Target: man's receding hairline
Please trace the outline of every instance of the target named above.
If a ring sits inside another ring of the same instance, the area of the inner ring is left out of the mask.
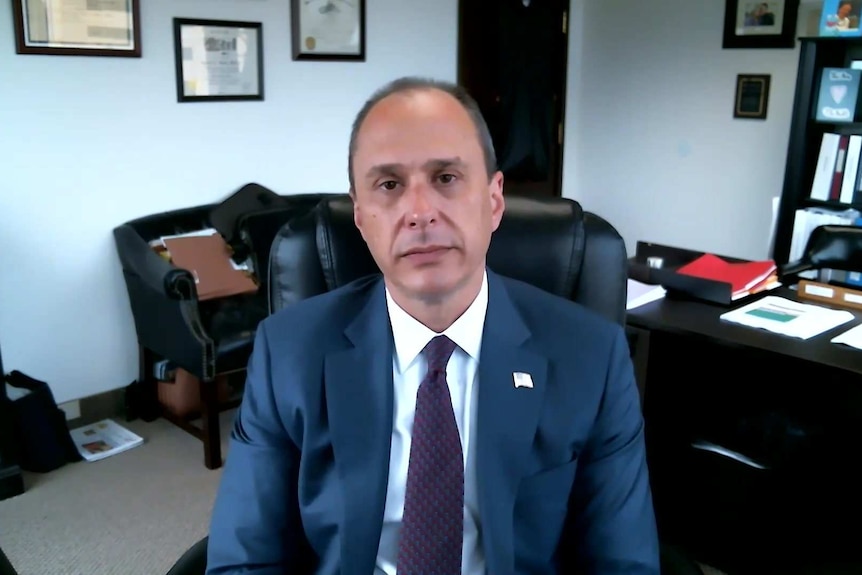
[[[391,98],[399,96],[406,97],[422,92],[429,93],[437,93],[443,95],[456,104],[459,109],[464,113],[480,140],[480,148],[481,146],[481,138],[478,128],[474,123],[470,114],[462,102],[460,102],[456,96],[437,86],[431,86],[419,85],[417,86],[406,86],[388,94],[376,101],[366,112],[357,126],[355,146],[358,150],[359,136],[362,129],[367,121],[369,116],[382,104]]]
[[[498,168],[494,144],[486,121],[477,102],[463,87],[455,83],[425,78],[408,76],[397,79],[378,89],[363,105],[353,122],[348,149],[348,176],[351,190],[355,186],[353,164],[354,155],[358,148],[359,136],[367,118],[376,109],[378,104],[387,101],[390,96],[401,95],[406,98],[416,94],[440,92],[451,97],[467,115],[469,121],[472,125],[480,147],[489,181]]]

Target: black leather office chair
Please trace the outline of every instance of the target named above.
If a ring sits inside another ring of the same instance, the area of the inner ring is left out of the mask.
[[[15,570],[0,547],[0,575],[18,575],[16,570]]]
[[[487,262],[492,271],[533,284],[550,292],[576,301],[621,325],[625,323],[627,256],[624,240],[609,223],[597,215],[585,212],[577,202],[562,198],[507,196],[503,221],[492,237]],[[345,195],[334,195],[321,201],[314,210],[288,221],[277,234],[270,251],[270,312],[275,312],[303,299],[329,291],[358,278],[380,272],[353,221],[351,199]],[[697,566],[678,549],[662,549],[662,572],[671,575],[701,575]],[[206,557],[206,543],[204,539],[184,555],[180,562],[191,567],[171,571],[168,575],[202,575],[203,569],[188,556]]]
[[[821,225],[814,229],[809,237],[801,258],[797,261],[788,263],[781,267],[780,272],[781,279],[786,282],[804,271],[822,269],[829,269],[849,271],[862,271],[862,227],[858,226],[838,225]]]
[[[187,550],[171,568],[166,575],[205,575],[206,569],[208,537],[204,537],[197,542]]]
[[[570,199],[515,196],[506,196],[506,209],[499,227],[492,237],[487,260],[488,267],[499,274],[521,280],[580,303],[622,326],[625,322],[627,255],[623,239],[609,223],[597,215],[583,211],[578,203]],[[346,195],[335,195],[321,201],[314,210],[287,223],[275,237],[270,254],[270,311],[275,312],[295,302],[336,288],[368,274],[380,272],[353,221],[352,200]]]

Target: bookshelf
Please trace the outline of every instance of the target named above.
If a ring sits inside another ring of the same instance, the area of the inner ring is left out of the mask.
[[[802,37],[800,43],[799,59],[783,187],[777,219],[772,257],[780,265],[788,262],[792,240],[796,210],[805,208],[820,207],[841,210],[851,207],[862,210],[862,205],[812,199],[810,195],[823,135],[826,132],[851,135],[862,134],[862,122],[846,123],[829,123],[815,120],[815,108],[819,91],[822,69],[828,67],[850,67],[852,60],[862,60],[862,37]]]

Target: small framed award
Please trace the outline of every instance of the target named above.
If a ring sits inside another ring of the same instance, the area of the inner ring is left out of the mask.
[[[760,74],[739,74],[737,78],[734,111],[734,118],[766,119],[767,113],[770,82],[770,75]]]
[[[294,60],[322,60],[365,61],[365,0],[291,0],[292,51]]]
[[[263,30],[261,22],[249,22],[174,18],[174,34],[177,98],[179,102],[246,100],[264,100],[263,50]]]
[[[141,57],[141,44],[139,8],[139,0],[12,0],[13,14],[17,54],[128,57]]]

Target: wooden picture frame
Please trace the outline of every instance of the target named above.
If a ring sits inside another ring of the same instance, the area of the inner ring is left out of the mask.
[[[13,18],[17,54],[30,54],[72,56],[141,57],[140,9],[138,0],[110,0],[96,5],[112,7],[116,9],[91,9],[86,2],[65,2],[61,0],[12,0]]]
[[[293,60],[344,61],[365,61],[366,0],[291,0],[291,28]]]
[[[770,0],[763,2],[752,0],[725,0],[725,15],[722,47],[726,49],[743,48],[766,48],[793,49],[796,44],[796,30],[799,8],[799,0]]]
[[[264,100],[263,42],[263,26],[261,22],[251,22],[181,18],[174,18],[174,40],[177,96],[179,102]]]
[[[734,118],[760,119],[766,119],[767,115],[771,75],[765,74],[737,74],[734,109]]]

